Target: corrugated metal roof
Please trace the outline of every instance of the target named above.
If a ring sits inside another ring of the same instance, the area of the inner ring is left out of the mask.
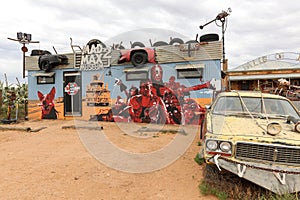
[[[156,59],[158,63],[182,62],[188,61],[192,61],[217,60],[221,60],[223,51],[222,48],[222,42],[220,41],[212,41],[214,42],[209,42],[201,45],[197,43],[191,44],[190,51],[188,51],[189,44],[183,44],[178,46],[174,45],[171,45],[155,47],[156,55]]]
[[[299,53],[289,52],[280,52],[278,53],[272,54],[259,57],[255,59],[237,67],[232,69],[229,69],[228,72],[249,71],[256,71],[277,70],[292,69],[299,68],[300,66],[300,55]]]
[[[295,74],[297,73],[293,74],[275,74],[261,75],[257,75],[241,76],[229,76],[229,80],[231,81],[246,80],[250,80],[267,79],[271,79],[288,78],[300,78],[300,74],[299,73]]]
[[[255,71],[272,70],[277,70],[286,69],[299,68],[299,63],[297,66],[297,64],[281,61],[268,61],[255,65],[254,64],[250,62],[242,65],[233,69],[228,70],[228,72],[243,71]]]

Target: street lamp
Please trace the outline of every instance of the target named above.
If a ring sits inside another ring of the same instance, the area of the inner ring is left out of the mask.
[[[25,54],[28,50],[26,46],[24,45],[31,43],[39,43],[39,41],[33,41],[31,40],[32,38],[31,34],[19,32],[17,32],[17,39],[9,38],[8,39],[10,40],[17,41],[22,44],[23,44],[22,48],[21,49],[23,53],[23,78],[25,78]]]

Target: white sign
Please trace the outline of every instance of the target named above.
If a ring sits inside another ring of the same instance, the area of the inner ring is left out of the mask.
[[[70,82],[66,85],[65,90],[65,92],[69,93],[68,94],[72,96],[77,94],[80,89],[80,87],[74,82]]]
[[[109,67],[111,63],[111,49],[109,48],[105,48],[100,44],[90,44],[92,45],[87,45],[83,48],[81,61],[80,70],[84,71],[95,70],[101,70],[105,67]]]

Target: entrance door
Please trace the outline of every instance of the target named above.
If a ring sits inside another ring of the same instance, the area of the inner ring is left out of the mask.
[[[64,116],[82,116],[82,101],[81,82],[81,73],[76,71],[77,72],[64,72]]]

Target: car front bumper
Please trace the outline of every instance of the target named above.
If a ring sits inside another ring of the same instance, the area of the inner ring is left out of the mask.
[[[224,158],[219,155],[215,155],[207,160],[207,161],[216,165],[220,170],[224,169],[228,171],[252,182],[273,192],[278,194],[293,193],[300,191],[300,167],[296,168],[292,168],[280,166],[276,166],[262,163],[244,162],[240,162],[234,161]]]

